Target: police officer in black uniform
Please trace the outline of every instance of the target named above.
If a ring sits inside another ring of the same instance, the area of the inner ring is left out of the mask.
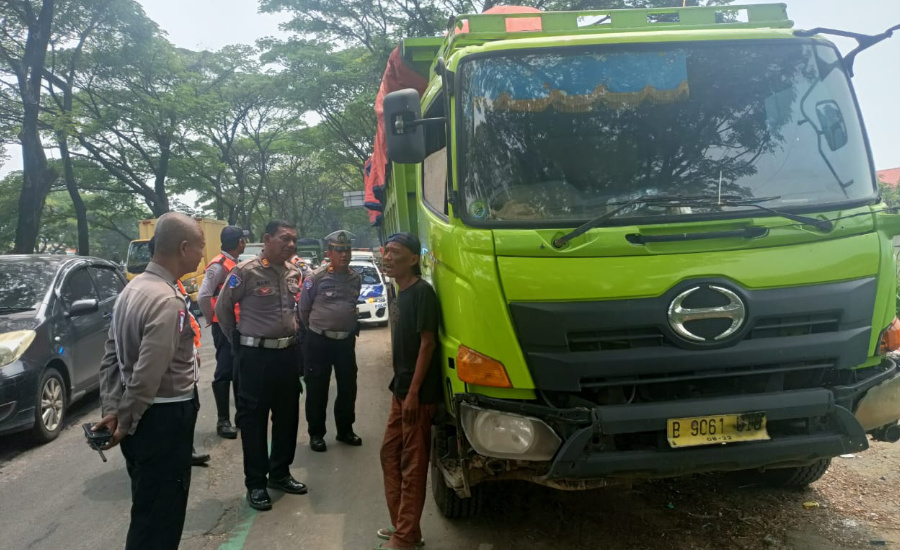
[[[304,373],[307,388],[306,411],[311,450],[322,453],[328,449],[324,440],[328,395],[332,368],[337,382],[337,394],[334,410],[338,441],[354,446],[362,445],[362,439],[353,432],[357,386],[357,367],[355,353],[355,343],[358,332],[356,306],[361,288],[361,276],[350,268],[352,234],[341,229],[327,236],[329,265],[318,269],[304,281],[300,299],[300,319],[306,332],[303,338]]]
[[[297,297],[299,292],[300,272],[289,260],[294,255],[297,233],[293,224],[277,219],[266,226],[265,247],[258,257],[239,263],[231,272],[216,304],[215,310],[221,329],[235,347],[234,364],[238,393],[236,421],[241,434],[248,504],[258,510],[269,510],[273,506],[266,487],[293,494],[306,494],[307,486],[292,477],[289,468],[294,460],[299,419],[300,373],[297,357]],[[272,422],[272,445],[269,453],[267,436],[270,413]],[[240,305],[240,318],[236,318],[234,305]]]

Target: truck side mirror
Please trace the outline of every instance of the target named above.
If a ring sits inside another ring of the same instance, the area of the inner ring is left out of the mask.
[[[848,141],[848,133],[844,119],[840,108],[835,101],[831,100],[819,102],[816,106],[816,111],[822,134],[825,138],[831,151],[836,151],[845,146]]]
[[[421,116],[420,97],[416,90],[409,88],[387,94],[383,100],[384,123],[387,145],[387,154],[389,159],[394,162],[406,164],[422,163],[425,158],[425,130],[421,123]]]

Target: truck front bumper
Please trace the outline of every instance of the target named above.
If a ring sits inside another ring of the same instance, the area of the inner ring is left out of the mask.
[[[459,396],[456,404],[467,403],[478,407],[540,419],[558,434],[563,442],[550,462],[527,464],[533,472],[532,481],[549,484],[565,481],[593,480],[603,478],[624,478],[641,479],[678,476],[704,472],[800,466],[825,458],[868,449],[867,432],[875,428],[869,420],[857,418],[852,411],[879,410],[878,419],[893,422],[900,417],[900,374],[895,363],[887,360],[874,375],[852,386],[806,389],[768,393],[662,402],[563,409],[466,394]],[[759,412],[765,412],[770,440],[712,445],[674,449],[669,446],[666,432],[668,419]],[[493,472],[506,470],[495,465]]]
[[[818,459],[864,450],[869,446],[865,432],[850,411],[835,404],[833,394],[824,388],[769,394],[692,401],[664,405],[605,407],[595,409],[595,419],[591,426],[579,429],[562,445],[546,476],[551,479],[579,479],[601,477],[627,477],[648,478],[678,476],[700,472],[738,470],[765,467],[782,467],[805,465]],[[770,433],[771,439],[766,441],[704,446],[679,449],[668,448],[664,438],[668,418],[682,418],[720,414],[747,413],[764,410],[770,427],[792,422],[799,426],[815,422],[820,429],[812,433],[780,434]],[[596,434],[612,435],[645,433],[651,431],[658,432],[661,443],[654,448],[598,452],[593,448]]]

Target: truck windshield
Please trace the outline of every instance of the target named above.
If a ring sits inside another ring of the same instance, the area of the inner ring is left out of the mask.
[[[766,197],[768,208],[807,208],[875,200],[876,194],[865,138],[849,84],[835,48],[805,40],[660,44],[560,50],[477,57],[460,65],[461,97],[459,138],[460,180],[465,202],[464,220],[518,226],[553,226],[595,218],[639,196],[680,195],[750,199]],[[638,203],[609,220],[609,224],[660,223],[698,216],[709,217],[756,210],[747,205],[724,205],[712,200],[700,205],[680,206]]]
[[[135,241],[130,244],[127,254],[126,268],[129,273],[136,274],[144,273],[151,259],[149,241]]]

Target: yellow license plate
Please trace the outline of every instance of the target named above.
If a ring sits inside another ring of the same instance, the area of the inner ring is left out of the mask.
[[[670,446],[674,448],[731,443],[737,442],[767,440],[771,439],[766,430],[766,417],[764,412],[755,412],[740,414],[704,416],[698,417],[667,419],[667,438]]]

